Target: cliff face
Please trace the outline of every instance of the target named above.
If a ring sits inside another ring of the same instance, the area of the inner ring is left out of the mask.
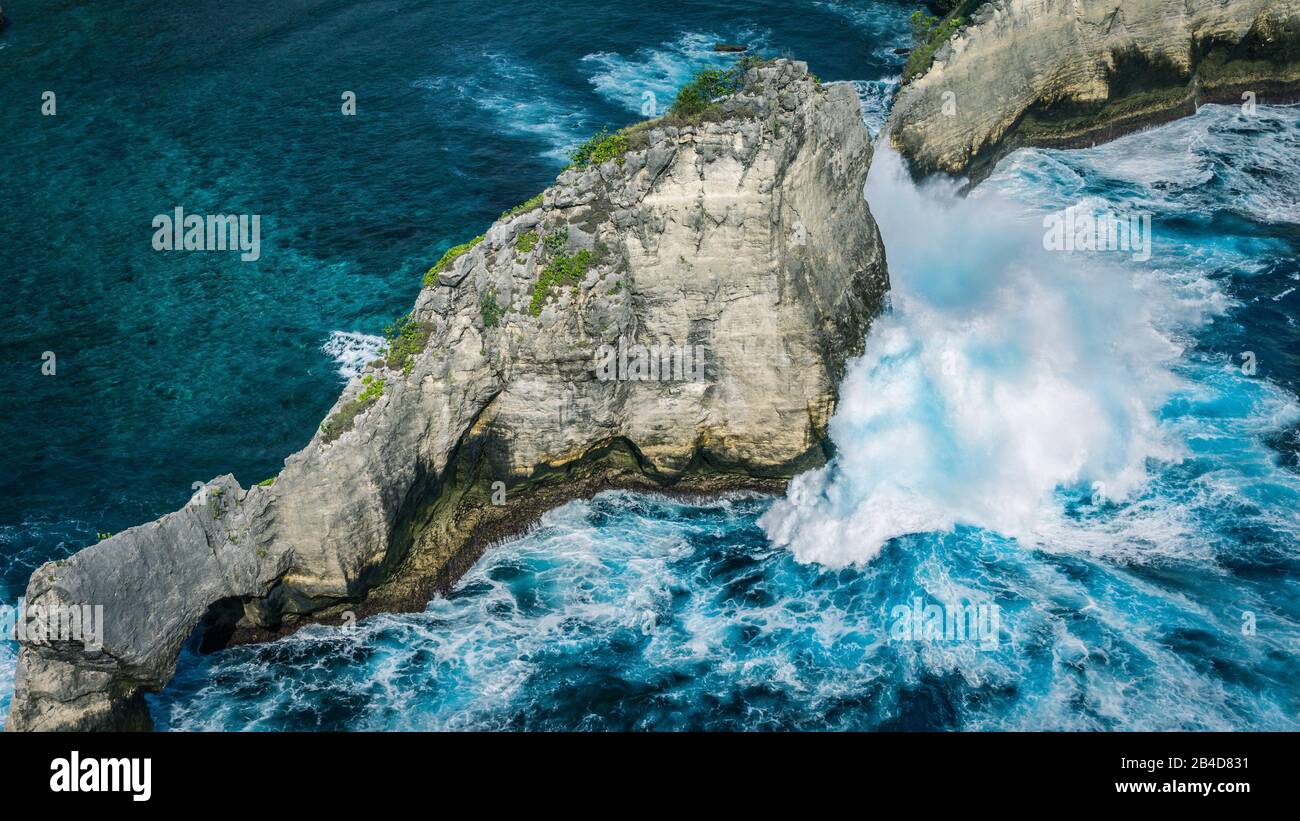
[[[432,273],[397,344],[348,386],[320,430],[270,485],[244,489],[229,475],[209,482],[180,510],[38,569],[28,586],[27,605],[104,605],[102,651],[77,643],[23,644],[7,730],[148,728],[143,694],[169,682],[182,644],[201,625],[210,643],[270,637],[308,618],[336,619],[342,611],[418,608],[467,568],[491,540],[519,531],[552,505],[611,486],[704,493],[735,488],[779,489],[795,473],[824,459],[823,438],[846,359],[857,353],[888,286],[883,249],[862,193],[872,150],[852,86],[816,84],[801,63],[778,61],[749,70],[744,90],[715,107],[707,122],[648,125],[635,131],[626,156],[562,174],[544,196],[496,222],[479,242]],[[651,346],[658,346],[657,379],[638,379]]]
[[[936,52],[932,67],[901,90],[889,121],[892,141],[920,175],[937,171],[983,178],[1001,156],[1019,146],[1079,147],[1101,142],[1144,126],[1191,114],[1199,104],[1209,102],[1242,103],[1244,92],[1253,92],[1258,103],[1291,101],[1300,97],[1300,6],[1293,0],[1001,0],[981,6],[964,27]]]

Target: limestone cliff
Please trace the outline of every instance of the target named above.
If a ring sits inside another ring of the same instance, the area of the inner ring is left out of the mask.
[[[936,53],[929,70],[906,85],[898,95],[889,124],[893,142],[919,175],[939,171],[981,179],[1003,155],[1019,146],[1080,147],[1111,139],[1137,128],[1191,114],[1204,102],[1242,103],[1246,91],[1259,103],[1292,101],[1300,97],[1300,5],[1293,0],[1001,0],[983,5]]]
[[[103,651],[72,642],[22,646],[7,730],[148,728],[143,694],[169,682],[181,646],[200,624],[210,644],[269,637],[309,618],[334,619],[342,611],[419,608],[466,569],[489,542],[524,528],[545,508],[611,486],[700,493],[737,488],[779,489],[792,474],[825,459],[823,439],[846,359],[858,352],[888,287],[883,249],[862,193],[872,150],[853,87],[816,83],[801,62],[777,61],[749,69],[743,89],[694,122],[668,119],[629,131],[623,155],[563,173],[541,198],[516,209],[435,267],[388,353],[350,383],[309,445],[289,458],[273,484],[244,489],[229,475],[202,486],[184,508],[38,569],[28,586],[28,604],[104,605]],[[620,342],[634,364],[659,345],[658,379],[600,379],[596,365],[603,344],[619,351]],[[684,347],[704,360],[702,378],[677,378],[670,355]]]

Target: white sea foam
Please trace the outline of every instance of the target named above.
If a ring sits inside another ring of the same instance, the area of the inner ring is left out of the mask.
[[[360,374],[365,365],[379,356],[386,343],[384,337],[356,332],[334,331],[322,346],[322,350],[339,364],[338,373],[345,381]]]
[[[767,34],[753,29],[744,29],[727,38],[712,32],[687,32],[673,40],[651,47],[640,48],[627,55],[615,52],[597,52],[586,55],[582,61],[595,69],[588,80],[601,96],[641,116],[650,117],[665,114],[680,88],[688,82],[702,69],[730,67],[740,58],[738,54],[714,52],[713,44],[723,41],[739,41],[749,45],[751,53],[760,50],[767,43]],[[652,99],[653,110],[646,107]]]
[[[1010,157],[1005,163],[1017,173],[1006,176],[1006,184],[1020,191],[1050,177],[1056,195],[1068,197],[1079,190],[1086,179],[1117,183],[1107,196],[1144,210],[1165,210],[1205,217],[1228,209],[1248,219],[1269,224],[1300,224],[1300,166],[1294,160],[1300,153],[1300,109],[1294,106],[1261,106],[1248,116],[1236,106],[1206,105],[1193,116],[1153,129],[1129,135],[1085,151],[1024,151]],[[1207,199],[1204,194],[1206,184],[1214,184],[1220,196]]]
[[[272,727],[287,714],[318,711],[320,699],[343,693],[373,701],[378,706],[355,729],[506,729],[512,703],[552,652],[575,652],[627,627],[649,635],[673,608],[671,561],[687,550],[678,522],[655,517],[615,534],[590,523],[590,503],[574,502],[545,513],[539,530],[494,552],[492,561],[478,563],[460,583],[484,588],[481,595],[434,599],[423,614],[380,615],[360,622],[352,632],[321,626],[308,627],[265,651],[285,653],[296,675],[280,676],[254,652],[223,664],[223,679],[257,693],[256,706],[248,712],[234,713],[228,684],[206,683],[191,699],[173,705],[164,718],[172,729],[213,730],[235,726],[253,729]],[[518,570],[537,599],[537,612],[522,612],[511,574]],[[313,657],[318,665],[339,657],[363,659],[343,669],[322,669],[319,677],[303,669],[300,659]],[[430,660],[443,687],[428,687]],[[405,683],[415,670],[422,676],[417,687]],[[664,646],[665,652],[681,652],[671,637]],[[724,500],[715,504],[724,510],[730,503]]]
[[[353,632],[312,626],[272,645],[240,648],[219,658],[193,697],[174,698],[162,717],[172,730],[300,728],[351,713],[346,727],[357,730],[684,727],[787,728],[802,718],[813,726],[874,727],[895,717],[904,694],[925,681],[960,679],[966,693],[1025,692],[1009,702],[961,701],[959,720],[962,729],[1229,729],[1296,726],[1275,694],[1250,693],[1249,708],[1240,708],[1241,689],[1198,667],[1167,640],[1175,626],[1232,637],[1239,608],[1268,609],[1253,591],[1199,586],[1196,599],[1097,563],[1084,576],[1064,572],[1062,564],[1001,543],[983,547],[968,534],[914,540],[917,552],[885,568],[883,561],[852,572],[819,577],[758,544],[710,545],[719,536],[747,538],[731,502],[709,503],[707,512],[657,497],[615,492],[548,512],[536,532],[489,552],[460,582],[457,595],[436,599],[420,614],[381,615],[362,621]],[[928,601],[983,600],[993,595],[1005,603],[1003,644],[994,652],[966,642],[890,642],[887,617],[892,603],[918,595]],[[1278,622],[1269,636],[1214,651],[1257,669],[1289,639],[1288,626]],[[580,702],[607,674],[627,689],[614,708]],[[746,692],[778,693],[780,698],[746,700],[741,714],[726,715]],[[701,700],[717,705],[714,716]]]
[[[877,151],[866,192],[886,244],[892,283],[892,310],[874,322],[863,357],[852,365],[841,387],[841,404],[830,426],[838,455],[828,467],[800,476],[761,521],[775,543],[789,546],[798,558],[836,567],[872,559],[889,539],[909,533],[948,530],[959,524],[977,525],[1036,545],[1051,537],[1060,517],[1059,487],[1079,488],[1114,502],[1130,498],[1146,484],[1148,460],[1176,460],[1181,450],[1157,419],[1162,404],[1182,384],[1172,371],[1183,350],[1166,321],[1177,296],[1156,277],[1138,278],[1100,255],[1076,256],[1043,252],[1041,222],[990,189],[962,200],[947,183],[913,186],[898,156],[884,144]]]
[[[862,107],[864,123],[873,137],[883,128],[887,120],[892,103],[893,96],[900,82],[901,76],[871,81],[853,81]]]

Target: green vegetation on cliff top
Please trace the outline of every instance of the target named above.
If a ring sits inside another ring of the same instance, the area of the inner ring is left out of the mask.
[[[654,127],[671,126],[681,127],[719,119],[725,114],[719,100],[743,90],[747,71],[771,61],[751,55],[744,55],[732,67],[725,69],[710,68],[702,70],[680,89],[665,116],[638,122],[611,133],[606,127],[570,152],[571,168],[587,168],[611,160],[622,161],[628,151],[645,147],[649,130]]]
[[[772,61],[745,54],[729,69],[704,69],[680,89],[666,116],[639,122],[613,132],[603,128],[570,152],[571,168],[585,169],[612,160],[622,163],[628,151],[647,147],[649,130],[655,127],[695,125],[721,118],[726,113],[718,100],[743,90],[747,71]],[[567,239],[567,229],[547,236],[542,242],[552,258],[539,275],[528,311],[534,316],[538,316],[551,288],[562,285],[576,286],[582,279],[593,260],[591,251],[583,250],[571,255],[561,253]],[[411,358],[427,341],[429,333],[422,328],[404,328],[396,336],[390,334],[388,366],[409,369]],[[433,286],[454,261],[482,241],[485,237],[481,235],[468,242],[451,247],[424,275],[424,285]],[[486,327],[495,327],[504,312],[491,293],[481,300],[480,309]],[[541,207],[543,195],[539,194],[501,214],[504,219]],[[518,235],[515,248],[522,253],[530,253],[539,241],[537,233],[531,230]]]
[[[468,242],[449,248],[434,266],[429,269],[424,276],[423,285],[428,286],[436,284],[439,275],[448,269],[456,259],[483,241],[485,235],[479,235]]]
[[[612,159],[622,165],[629,147],[627,135],[620,131],[611,134],[606,127],[602,129],[571,152],[569,156],[571,161],[570,168],[587,168],[593,165],[597,165]]]
[[[320,427],[325,442],[333,442],[353,427],[357,416],[372,405],[382,396],[385,384],[385,379],[377,379],[368,373],[362,380],[363,389],[356,398],[345,403],[337,412],[322,423]]]
[[[921,10],[914,11],[910,18],[914,44],[903,70],[903,81],[906,82],[928,71],[932,63],[936,52],[957,30],[968,22],[969,14],[987,0],[943,0],[949,11],[943,18],[932,16]]]
[[[522,203],[507,210],[502,213],[500,219],[507,219],[513,216],[533,210],[541,206],[543,201],[543,193],[538,193]]]
[[[386,367],[409,373],[414,363],[414,357],[424,350],[433,331],[433,324],[414,321],[413,316],[409,314],[396,320],[385,328],[386,348],[383,354]]]

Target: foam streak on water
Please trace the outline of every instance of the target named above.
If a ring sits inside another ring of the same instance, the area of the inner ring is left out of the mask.
[[[570,149],[594,130],[591,117],[577,96],[551,83],[531,67],[507,55],[485,50],[479,56],[479,62],[468,65],[489,66],[488,70],[478,69],[459,76],[442,75],[420,79],[413,85],[431,93],[440,107],[450,107],[453,102],[473,106],[497,120],[504,132],[529,135],[542,141],[547,147],[545,155],[557,161],[565,160]]]

